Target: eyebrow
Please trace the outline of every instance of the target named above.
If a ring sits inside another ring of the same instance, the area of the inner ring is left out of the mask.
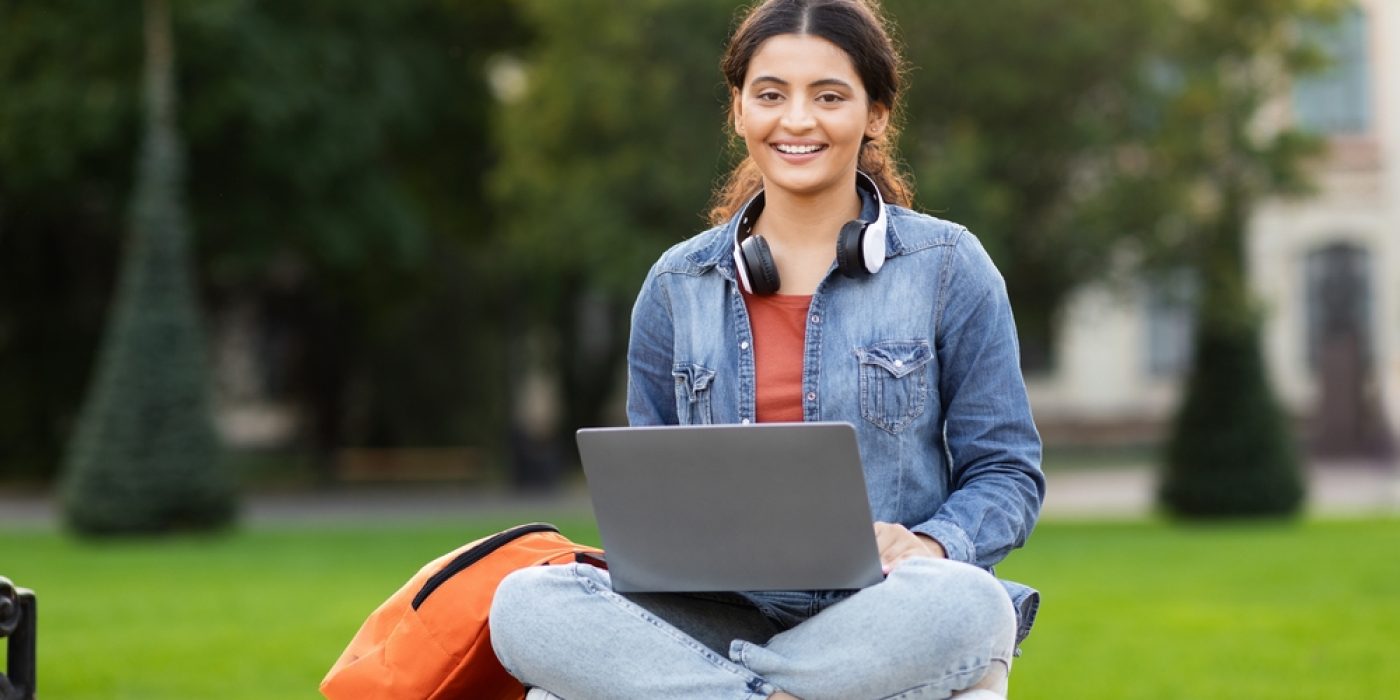
[[[835,78],[823,78],[810,83],[809,87],[820,87],[829,86],[842,87],[848,89],[854,89],[851,85],[845,81]],[[762,83],[775,83],[784,86],[791,85],[788,81],[782,79],[774,76],[759,76],[750,81],[750,87]]]

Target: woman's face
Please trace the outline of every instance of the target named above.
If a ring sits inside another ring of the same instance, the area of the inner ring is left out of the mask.
[[[764,41],[750,60],[742,89],[733,91],[733,113],[737,132],[745,141],[749,155],[763,174],[765,186],[808,198],[850,187],[863,137],[878,137],[887,125],[888,111],[884,106],[871,104],[852,62],[844,51],[825,39],[809,35],[783,34]]]

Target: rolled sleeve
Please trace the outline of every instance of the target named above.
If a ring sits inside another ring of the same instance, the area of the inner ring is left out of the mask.
[[[926,523],[914,527],[910,530],[917,534],[923,534],[933,538],[942,546],[947,556],[951,560],[968,563],[975,563],[976,553],[976,548],[974,543],[964,530],[955,523],[947,520],[935,519]]]

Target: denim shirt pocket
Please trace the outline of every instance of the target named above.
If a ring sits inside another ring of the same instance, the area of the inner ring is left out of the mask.
[[[715,371],[698,364],[688,363],[678,363],[672,368],[675,379],[675,396],[677,408],[678,423],[683,425],[692,424],[712,424],[710,393],[710,386],[715,376]]]
[[[928,372],[923,370],[933,356],[927,340],[909,340],[905,341],[886,341],[859,348],[855,351],[860,363],[859,382],[861,413],[865,420],[892,434],[898,433],[923,413],[928,397]]]

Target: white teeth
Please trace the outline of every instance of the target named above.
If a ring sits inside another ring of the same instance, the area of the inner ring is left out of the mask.
[[[788,154],[792,154],[796,155],[813,153],[825,147],[818,145],[802,145],[776,144],[775,148],[781,152]]]

